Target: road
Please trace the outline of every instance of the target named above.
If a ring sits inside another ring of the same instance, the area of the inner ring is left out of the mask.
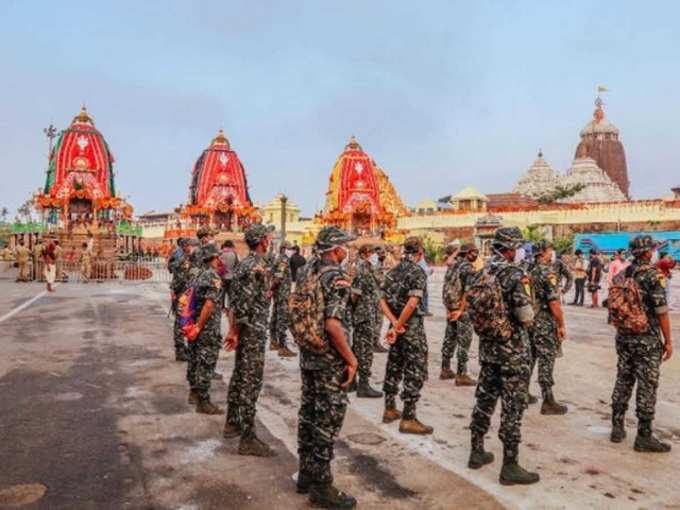
[[[41,286],[0,280],[0,390],[0,508],[44,509],[280,509],[307,508],[306,498],[295,494],[297,410],[300,396],[297,360],[282,360],[268,351],[264,388],[258,407],[258,433],[280,453],[273,460],[237,456],[237,440],[222,440],[223,417],[196,415],[188,404],[183,364],[174,361],[164,284],[61,284],[53,295],[45,295]],[[569,338],[556,370],[556,394],[571,407],[566,417],[544,417],[533,405],[525,416],[521,460],[541,473],[542,483],[531,487],[501,487],[497,481],[501,455],[496,415],[486,444],[499,460],[479,471],[468,471],[469,423],[474,391],[438,379],[444,325],[438,274],[431,283],[433,317],[427,320],[430,377],[418,412],[422,420],[436,427],[432,438],[402,436],[395,425],[381,424],[382,402],[353,398],[338,445],[335,472],[338,485],[358,497],[361,508],[379,509],[522,508],[548,509],[567,508],[680,508],[680,494],[673,487],[680,464],[680,394],[679,355],[663,367],[656,425],[661,435],[674,445],[673,453],[661,457],[633,452],[634,415],[630,413],[628,440],[618,446],[609,443],[609,402],[615,367],[612,331],[604,319],[604,311],[567,307]],[[233,354],[222,354],[218,367],[227,380],[233,363]],[[382,380],[386,355],[375,355],[374,384]],[[226,381],[216,381],[212,399],[222,404],[226,399]],[[470,367],[474,375],[478,372],[475,341]],[[675,337],[679,338],[680,317],[673,313]]]

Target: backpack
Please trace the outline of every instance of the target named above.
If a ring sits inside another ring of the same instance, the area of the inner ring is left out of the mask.
[[[505,341],[509,340],[513,334],[513,327],[509,318],[501,287],[495,276],[485,269],[478,273],[472,278],[466,294],[467,309],[472,320],[474,330],[478,336]]]
[[[463,288],[460,276],[460,262],[457,261],[456,264],[447,270],[447,274],[445,277],[445,283],[442,289],[442,298],[446,309],[458,309],[462,305],[463,299]]]
[[[300,270],[294,291],[289,296],[290,331],[299,349],[318,354],[328,353],[330,346],[325,334],[324,315],[324,297],[320,279],[325,270],[317,271],[315,263],[311,262]]]
[[[611,321],[620,335],[632,335],[641,334],[647,332],[650,326],[648,317],[643,306],[639,287],[634,277],[640,269],[637,269],[627,276],[628,271],[622,271],[614,278],[610,287],[607,300],[607,304]]]
[[[193,286],[189,286],[179,297],[177,300],[177,305],[176,314],[182,331],[189,342],[193,342],[197,338],[194,330],[199,313],[198,306],[198,300],[196,294],[196,290]]]

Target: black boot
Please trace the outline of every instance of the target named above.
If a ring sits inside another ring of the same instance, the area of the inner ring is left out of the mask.
[[[485,465],[489,464],[494,461],[494,457],[493,453],[484,451],[484,439],[483,435],[473,432],[471,440],[471,450],[468,467],[472,469],[479,469]]]
[[[635,451],[641,452],[664,453],[670,452],[671,448],[671,445],[660,441],[652,433],[651,420],[640,420],[638,424],[638,433],[634,445]]]
[[[356,395],[359,398],[380,398],[384,395],[382,392],[374,389],[370,386],[368,379],[360,378],[358,385]]]
[[[310,501],[313,507],[331,509],[352,509],[356,507],[357,502],[355,498],[339,490],[329,483],[323,484],[313,484],[310,488]]]
[[[529,472],[523,468],[518,463],[518,451],[517,447],[511,447],[507,448],[504,448],[504,453],[503,466],[500,475],[499,482],[503,485],[527,485],[537,483],[540,479],[538,473]]]
[[[542,388],[543,402],[541,408],[541,414],[546,415],[562,415],[566,414],[568,410],[567,406],[558,403],[554,398],[551,388]]]
[[[298,473],[296,488],[297,494],[308,494],[311,486],[313,482],[311,476],[303,471],[301,469]]]
[[[612,411],[612,429],[610,437],[610,441],[614,443],[620,443],[624,440],[626,436],[625,423],[625,409],[618,407],[613,406]]]

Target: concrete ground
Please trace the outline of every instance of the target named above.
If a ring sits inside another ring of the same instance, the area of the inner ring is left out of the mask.
[[[40,284],[18,284],[0,278],[0,438],[0,508],[44,509],[281,509],[308,508],[306,498],[295,494],[296,450],[296,415],[299,402],[298,360],[282,360],[268,351],[264,388],[258,407],[258,433],[280,453],[274,460],[237,456],[237,440],[222,440],[223,417],[196,415],[188,404],[183,364],[173,361],[170,320],[167,316],[167,287],[162,284],[63,284],[48,296]],[[609,403],[616,363],[612,328],[606,325],[605,311],[566,307],[569,338],[556,370],[556,394],[570,406],[565,417],[543,417],[535,405],[525,414],[521,461],[541,473],[541,484],[529,487],[503,487],[497,483],[502,448],[497,438],[498,412],[486,443],[498,461],[476,472],[466,468],[469,445],[469,418],[473,404],[474,388],[458,388],[450,381],[439,381],[440,348],[445,325],[440,297],[440,272],[431,281],[432,317],[427,319],[430,373],[419,409],[420,418],[436,428],[432,438],[399,435],[396,424],[381,424],[382,402],[353,398],[338,444],[334,467],[338,485],[358,497],[361,508],[380,509],[525,508],[529,509],[586,508],[639,509],[680,508],[680,494],[674,484],[680,465],[680,352],[663,366],[656,429],[675,449],[663,456],[633,452],[634,412],[629,413],[628,439],[618,446],[609,442]],[[234,356],[223,352],[218,365],[226,380],[214,383],[213,399],[223,405]],[[386,354],[376,354],[373,383],[382,382]],[[470,366],[473,375],[478,372],[475,339]],[[680,315],[673,312],[675,338],[680,339]],[[531,391],[540,393],[534,381]]]

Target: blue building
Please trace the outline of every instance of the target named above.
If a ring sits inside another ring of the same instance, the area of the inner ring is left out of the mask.
[[[645,234],[650,235],[658,242],[662,245],[659,251],[670,252],[676,260],[680,260],[680,231],[645,231],[643,232],[623,232],[601,233],[592,233],[576,234],[574,241],[574,249],[581,249],[586,256],[592,248],[596,248],[603,253],[609,256],[619,249],[628,249],[629,243],[631,239],[638,235]]]

